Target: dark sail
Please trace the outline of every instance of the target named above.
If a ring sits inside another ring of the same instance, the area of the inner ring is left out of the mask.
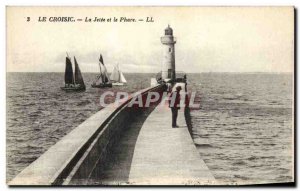
[[[109,81],[106,75],[104,78],[104,82],[108,82]]]
[[[66,57],[66,61],[65,76],[65,84],[72,84],[74,83],[73,72],[72,65],[71,61],[69,57]]]
[[[106,67],[105,67],[103,59],[102,54],[100,54],[99,62],[103,65],[104,69],[103,75],[101,71],[102,77],[102,81],[105,83],[109,82],[109,80],[107,76],[107,74]],[[100,71],[101,69],[101,64],[100,66]]]
[[[79,68],[78,64],[75,57],[74,56],[75,68],[75,84],[79,84],[83,86],[84,86],[84,82],[82,77],[81,72]]]
[[[104,66],[103,58],[101,54],[100,53],[100,59],[99,57],[100,64],[101,62]]]

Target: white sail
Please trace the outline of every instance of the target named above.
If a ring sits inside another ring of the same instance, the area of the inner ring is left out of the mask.
[[[119,67],[119,65],[116,65],[113,70],[111,74],[110,79],[112,80],[113,84],[114,85],[118,86],[123,85],[126,83],[127,83],[127,81],[124,76]]]
[[[92,86],[93,87],[98,87],[96,88],[101,87],[99,88],[106,87],[112,87],[112,84],[108,75],[106,67],[104,64],[102,55],[100,53],[99,62],[99,67],[100,71],[99,75],[97,75],[96,79],[93,81]]]
[[[122,72],[119,70],[120,78],[120,82],[123,83],[127,83],[127,82]]]
[[[113,70],[113,71],[110,76],[110,80],[117,82],[119,82],[120,78],[120,74],[118,68],[118,66],[115,66]]]

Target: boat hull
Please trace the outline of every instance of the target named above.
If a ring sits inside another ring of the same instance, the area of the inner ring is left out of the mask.
[[[112,83],[106,83],[104,84],[98,84],[100,85],[92,84],[91,87],[94,88],[101,88],[112,87]]]
[[[61,87],[61,89],[67,92],[81,92],[86,90],[86,89],[85,85],[84,87]]]
[[[111,84],[114,86],[124,86],[126,84],[124,83],[119,82],[115,82]]]

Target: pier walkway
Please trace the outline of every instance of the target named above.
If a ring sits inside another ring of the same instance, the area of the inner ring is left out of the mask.
[[[172,114],[165,98],[162,101],[164,106],[159,105],[154,108],[150,108],[145,114],[134,121],[121,138],[119,142],[112,151],[113,158],[109,161],[104,170],[97,172],[97,167],[91,177],[88,184],[94,184],[117,185],[121,184],[130,185],[201,185],[214,184],[215,180],[209,169],[201,158],[194,144],[187,127],[184,115],[184,109],[179,109],[177,122],[179,126],[178,128],[171,128],[171,122]]]
[[[129,176],[129,183],[136,184],[161,184],[165,185],[204,184],[208,184],[213,183],[214,179],[210,171],[200,156],[196,148],[190,135],[185,121],[183,109],[180,110],[178,114],[178,128],[171,128],[171,110],[167,107],[162,107],[158,106],[146,120],[139,134],[136,144]]]

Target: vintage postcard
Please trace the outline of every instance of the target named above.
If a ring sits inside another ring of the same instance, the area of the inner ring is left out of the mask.
[[[206,185],[261,185],[278,183],[288,185],[295,185],[294,94],[294,7],[130,7],[6,6],[7,53],[6,74],[6,122],[6,181],[9,186],[36,185],[50,186],[87,185],[99,186],[114,185],[124,186],[147,185],[199,186]]]

